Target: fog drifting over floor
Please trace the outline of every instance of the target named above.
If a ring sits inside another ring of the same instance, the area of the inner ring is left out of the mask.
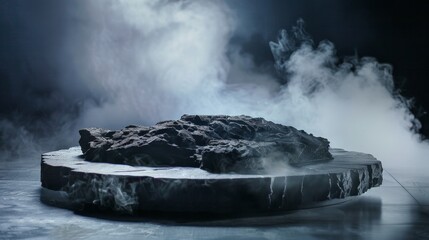
[[[327,41],[314,43],[301,27],[285,26],[289,37],[273,36],[273,43],[267,43],[267,48],[278,49],[284,58],[277,58],[276,72],[258,67],[250,55],[243,53],[239,44],[232,44],[231,39],[235,31],[245,31],[238,28],[236,13],[221,1],[94,1],[80,3],[80,7],[67,12],[78,26],[65,32],[57,54],[63,62],[58,65],[59,74],[56,85],[60,95],[71,97],[81,94],[81,88],[90,98],[82,98],[73,114],[64,109],[48,119],[49,124],[36,128],[38,133],[43,131],[42,137],[28,129],[19,121],[8,118],[1,120],[2,141],[14,139],[3,149],[19,151],[31,145],[34,153],[62,143],[70,146],[77,145],[77,129],[87,127],[120,128],[130,124],[152,124],[162,120],[179,118],[183,114],[212,114],[247,115],[266,118],[275,122],[290,125],[330,140],[331,146],[370,153],[384,162],[391,164],[424,159],[429,153],[429,147],[416,132],[420,124],[410,112],[407,100],[400,96],[393,85],[391,65],[378,63],[374,58],[349,57],[344,59],[336,56],[334,43]],[[42,104],[50,104],[56,99],[48,98]],[[49,134],[52,125],[56,126],[54,135]]]

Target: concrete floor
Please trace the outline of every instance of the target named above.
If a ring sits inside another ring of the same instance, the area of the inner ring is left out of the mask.
[[[1,162],[0,169],[0,239],[167,239],[308,239],[429,239],[429,175],[418,174],[398,168],[385,166],[384,175],[384,181],[381,187],[371,189],[363,195],[339,204],[324,207],[300,210],[273,216],[245,217],[230,219],[207,219],[198,221],[187,218],[183,219],[156,218],[150,217],[113,219],[107,216],[85,216],[68,210],[47,206],[40,202],[39,161],[22,159],[8,162]]]

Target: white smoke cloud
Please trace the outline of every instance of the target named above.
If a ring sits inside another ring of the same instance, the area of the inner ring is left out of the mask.
[[[428,146],[426,142],[422,142],[416,131],[419,126],[419,121],[410,112],[408,102],[394,91],[391,66],[379,63],[373,58],[352,59],[338,65],[333,44],[328,42],[321,42],[317,49],[305,44],[292,54],[285,67],[290,72],[290,83],[281,91],[279,105],[286,107],[285,114],[292,116],[291,122],[298,127],[328,138],[332,142],[330,146],[371,153],[391,166],[403,166],[416,161],[423,160],[428,152]]]
[[[234,14],[222,2],[180,1],[114,1],[109,4],[90,4],[90,11],[98,17],[107,15],[95,30],[92,40],[93,47],[85,57],[97,73],[94,81],[111,94],[105,103],[97,107],[88,107],[81,120],[81,126],[121,127],[130,123],[153,123],[157,121],[176,118],[185,113],[210,114],[244,114],[264,117],[273,121],[293,126],[327,138],[331,141],[331,146],[371,153],[386,162],[403,162],[407,159],[420,157],[427,152],[428,147],[414,130],[418,122],[411,113],[405,100],[394,91],[391,67],[372,58],[353,58],[342,63],[336,58],[334,45],[326,40],[314,48],[309,40],[299,48],[299,41],[294,51],[283,67],[288,74],[288,85],[279,85],[279,80],[257,68],[250,57],[240,53],[239,48],[228,45],[231,35],[235,31]]]
[[[76,32],[68,32],[64,44],[64,53],[70,66],[63,74],[78,70],[80,78],[71,80],[64,76],[61,85],[64,92],[78,92],[81,87],[99,97],[97,101],[84,101],[81,105],[81,112],[75,124],[77,128],[96,126],[108,128],[118,128],[131,124],[152,124],[158,121],[177,118],[184,114],[243,114],[261,117],[280,123],[293,126],[327,138],[331,141],[331,146],[370,153],[388,164],[398,164],[423,159],[429,152],[429,148],[416,132],[418,122],[411,113],[407,101],[394,91],[391,67],[372,58],[352,58],[343,62],[336,57],[334,44],[324,41],[314,48],[311,40],[306,38],[303,45],[292,46],[293,52],[278,68],[289,81],[283,85],[273,74],[257,67],[250,56],[241,53],[240,46],[231,45],[231,37],[238,29],[235,13],[222,1],[152,1],[85,1],[83,8],[88,15],[72,12],[84,27]]]
[[[153,123],[162,119],[177,118],[185,112],[190,112],[202,106],[206,107],[216,103],[208,102],[216,97],[225,80],[229,67],[229,63],[225,53],[233,26],[233,21],[225,5],[213,2],[183,1],[111,1],[107,5],[104,1],[90,4],[90,12],[95,14],[94,19],[103,19],[98,25],[92,36],[91,41],[92,46],[84,58],[95,71],[95,87],[101,87],[109,94],[105,103],[98,107],[89,106],[82,119],[82,125],[92,125],[121,127],[125,123]]]

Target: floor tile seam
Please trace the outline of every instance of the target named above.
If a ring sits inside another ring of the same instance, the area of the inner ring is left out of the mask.
[[[41,181],[29,180],[6,180],[0,179],[0,183],[8,183],[12,182],[23,183],[38,183]]]
[[[392,177],[405,191],[415,200],[417,204],[421,206],[420,202],[403,186],[391,173],[386,170],[383,170]]]

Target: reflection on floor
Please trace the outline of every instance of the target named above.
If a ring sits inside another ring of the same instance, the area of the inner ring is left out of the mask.
[[[120,238],[127,239],[283,239],[287,238],[300,239],[429,239],[429,176],[415,175],[402,169],[385,167],[383,185],[378,188],[373,188],[363,195],[337,205],[296,211],[274,216],[246,217],[230,219],[216,219],[197,221],[186,218],[180,220],[176,219],[144,217],[139,218],[115,219],[98,216],[85,216],[66,210],[45,205],[40,202],[39,161],[21,160],[0,163],[0,239],[116,239]]]

